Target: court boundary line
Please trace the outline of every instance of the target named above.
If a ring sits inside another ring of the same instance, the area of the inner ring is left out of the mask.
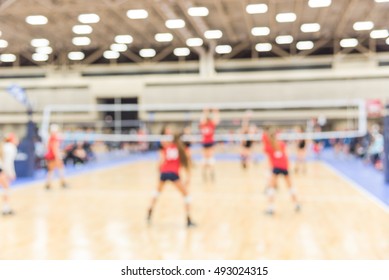
[[[382,209],[388,214],[389,214],[389,205],[388,205],[374,195],[369,192],[365,189],[359,184],[347,176],[325,161],[320,161],[320,162],[331,170],[337,175],[343,179],[347,182],[356,190],[360,193],[367,197],[368,199]]]

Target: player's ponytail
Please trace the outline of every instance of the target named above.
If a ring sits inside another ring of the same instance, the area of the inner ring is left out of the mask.
[[[184,144],[181,139],[181,134],[176,134],[174,135],[174,139],[173,141],[177,147],[179,154],[179,159],[182,166],[186,169],[190,169],[191,165],[191,162],[186,152],[186,149]]]

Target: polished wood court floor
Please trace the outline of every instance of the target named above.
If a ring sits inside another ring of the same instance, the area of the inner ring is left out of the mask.
[[[195,168],[191,189],[193,200],[193,217],[199,226],[191,229],[185,228],[183,201],[173,186],[167,187],[158,204],[152,226],[147,226],[145,219],[147,208],[158,177],[156,162],[140,162],[87,173],[69,178],[71,189],[63,190],[58,187],[47,193],[40,184],[13,191],[13,204],[18,214],[13,217],[0,217],[0,259],[389,259],[389,213],[351,185],[322,163],[310,163],[307,175],[293,175],[294,185],[298,188],[303,206],[302,213],[294,213],[288,194],[282,183],[277,194],[277,214],[273,217],[264,216],[265,201],[264,188],[266,179],[265,162],[252,166],[248,171],[241,170],[237,162],[217,162],[217,183],[202,183],[200,168]]]

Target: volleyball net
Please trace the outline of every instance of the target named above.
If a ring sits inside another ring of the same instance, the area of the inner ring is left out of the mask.
[[[235,103],[187,104],[116,104],[112,105],[98,104],[52,105],[45,108],[40,130],[40,134],[44,141],[48,139],[50,125],[54,123],[59,125],[63,133],[64,140],[71,141],[135,142],[159,142],[170,138],[160,134],[161,128],[168,123],[178,132],[182,131],[184,127],[189,128],[190,133],[182,136],[184,141],[200,142],[199,121],[205,108],[219,110],[220,123],[215,136],[215,142],[251,140],[261,140],[263,129],[267,127],[278,127],[282,131],[279,135],[280,139],[287,140],[310,139],[315,140],[335,138],[363,137],[367,132],[367,120],[366,105],[364,100],[317,100],[313,101],[244,102]],[[248,133],[241,133],[242,122],[248,122],[253,129]],[[295,131],[296,125],[302,129]]]

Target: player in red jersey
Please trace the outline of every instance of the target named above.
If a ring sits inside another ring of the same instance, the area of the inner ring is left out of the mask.
[[[270,185],[267,191],[268,198],[269,204],[266,214],[273,215],[274,213],[274,199],[275,191],[277,184],[277,179],[279,175],[283,175],[290,193],[292,200],[295,204],[295,210],[297,213],[300,209],[300,205],[297,198],[295,189],[293,188],[288,169],[289,169],[289,162],[288,157],[286,151],[286,146],[284,142],[278,140],[276,131],[272,130],[268,135],[265,133],[263,138],[264,140],[264,148],[270,162],[272,170],[272,176],[270,181]]]
[[[167,140],[161,143],[160,152],[160,162],[159,166],[160,174],[160,178],[157,190],[153,196],[149,210],[147,219],[150,224],[151,221],[152,213],[159,196],[163,190],[165,185],[168,181],[172,182],[184,197],[186,214],[187,216],[187,227],[191,227],[195,225],[192,221],[190,215],[190,210],[191,198],[188,191],[189,180],[182,182],[179,175],[181,167],[190,170],[190,161],[185,150],[185,146],[182,142],[179,135],[175,135],[173,140]],[[168,136],[172,136],[171,128],[165,127],[162,134]]]
[[[48,141],[47,150],[45,157],[47,164],[48,173],[47,174],[46,189],[49,190],[51,189],[52,178],[55,170],[58,170],[61,182],[62,187],[65,188],[67,187],[64,176],[64,166],[62,157],[60,149],[60,142],[61,142],[59,134],[59,127],[53,123],[50,128],[50,136]]]
[[[199,128],[202,136],[203,154],[203,177],[206,181],[208,177],[207,172],[208,170],[212,181],[215,179],[214,164],[215,166],[214,151],[214,147],[215,143],[214,136],[216,128],[220,121],[219,116],[219,111],[216,109],[213,110],[213,119],[209,116],[210,114],[209,110],[204,109],[203,114],[201,118]]]

